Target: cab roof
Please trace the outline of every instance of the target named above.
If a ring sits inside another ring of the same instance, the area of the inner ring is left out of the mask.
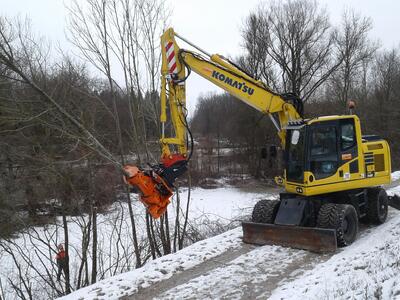
[[[306,122],[309,125],[315,123],[324,121],[328,121],[344,119],[353,119],[358,120],[358,117],[355,115],[331,115],[329,116],[324,116],[316,117],[311,119],[307,119]]]

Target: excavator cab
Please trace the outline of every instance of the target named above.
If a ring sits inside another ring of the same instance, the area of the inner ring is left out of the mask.
[[[287,133],[286,170],[286,181],[294,183],[311,183],[315,181],[327,178],[336,174],[339,167],[350,159],[354,159],[358,156],[357,145],[357,141],[354,128],[354,118],[338,120],[317,122],[294,129],[290,129]],[[305,173],[312,173],[306,178]],[[341,154],[345,154],[343,160]]]
[[[301,125],[287,127],[285,158],[285,186],[287,191],[302,195],[309,196],[371,186],[390,183],[390,156],[389,147],[386,141],[377,136],[362,137],[359,117],[352,115],[323,117],[307,120]]]

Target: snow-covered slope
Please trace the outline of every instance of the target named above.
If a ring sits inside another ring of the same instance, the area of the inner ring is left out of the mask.
[[[161,299],[213,299],[218,298],[241,299],[391,299],[400,299],[400,212],[390,208],[388,221],[379,227],[364,227],[358,239],[353,245],[341,249],[334,255],[317,255],[305,251],[275,246],[266,246],[249,248],[240,255],[211,269],[207,269],[204,274],[193,276],[186,276],[185,280],[171,280],[175,285],[165,290],[155,288],[159,293],[150,297]],[[104,280],[66,296],[61,299],[117,299],[126,295],[132,295],[131,299],[141,298],[141,291],[161,281],[165,281],[182,273],[189,273],[194,266],[200,267],[205,261],[245,247],[241,241],[241,228],[237,228],[225,233],[192,245],[178,252],[150,262],[142,268]],[[388,190],[389,194],[400,192],[400,186]],[[392,180],[400,180],[400,172],[395,172]]]
[[[57,244],[63,241],[63,230],[60,216],[56,223],[43,226],[36,226],[20,233],[10,241],[15,245],[10,248],[14,253],[16,259],[24,271],[24,275],[32,281],[31,288],[34,299],[52,299],[60,295],[49,287],[47,277],[55,281],[56,275],[55,252],[51,252],[49,245],[55,248]],[[231,223],[233,219],[239,219],[240,215],[250,212],[255,203],[261,198],[271,197],[270,189],[266,188],[257,190],[231,187],[226,184],[221,184],[222,188],[210,189],[195,188],[191,190],[191,202],[189,216],[190,224],[198,229],[204,228],[206,229],[217,221],[219,225],[223,226]],[[129,217],[127,204],[118,202],[113,205],[109,212],[97,216],[98,237],[98,261],[101,262],[98,267],[98,273],[103,279],[117,274],[135,269],[135,261],[132,249],[132,242],[131,225]],[[82,216],[67,217],[68,222],[70,259],[70,275],[75,283],[78,276],[82,250],[82,225],[88,217]],[[0,296],[6,300],[17,299],[17,295],[11,283],[20,281],[18,270],[11,255],[0,248]],[[137,196],[132,193],[133,209],[135,215],[136,229],[140,240],[144,240],[146,236],[144,206],[137,201]],[[169,208],[169,214],[171,225],[175,220],[176,202],[175,198]],[[186,208],[188,189],[182,189],[180,195],[181,207]],[[23,253],[29,253],[30,266],[18,252],[16,248]],[[42,243],[42,237],[48,244]],[[72,290],[77,286],[72,283]],[[89,259],[89,270],[91,265]]]
[[[174,254],[167,255],[152,261],[141,268],[103,280],[97,283],[79,290],[67,296],[60,298],[61,299],[117,299],[125,295],[129,295],[162,280],[168,279],[175,274],[196,266],[204,261],[219,255],[229,250],[230,251],[241,246],[241,228],[236,228],[220,235],[194,244],[181,250]]]

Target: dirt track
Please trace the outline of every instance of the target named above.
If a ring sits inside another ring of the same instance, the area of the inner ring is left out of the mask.
[[[188,270],[182,272],[175,275],[169,279],[160,282],[151,286],[151,287],[141,290],[137,293],[128,297],[122,298],[123,299],[150,299],[154,298],[171,289],[175,287],[183,284],[197,277],[205,274],[217,268],[222,267],[238,257],[250,251],[256,247],[252,245],[248,245],[244,244],[243,247],[237,250],[229,252],[226,252],[212,259],[206,261]]]
[[[224,253],[193,268],[177,274],[170,278],[122,299],[152,299],[156,298],[163,299],[212,299],[216,298],[223,299],[256,299],[260,298],[265,299],[278,285],[283,280],[288,280],[292,277],[300,275],[301,273],[319,263],[328,259],[332,255],[320,255],[299,250],[281,248],[275,253],[271,253],[265,252],[266,256],[264,260],[262,259],[256,263],[256,267],[246,266],[246,262],[253,259],[254,252],[259,252],[263,249],[270,246],[259,247],[247,244],[243,244],[238,250]],[[236,286],[232,287],[228,282],[232,278],[224,278],[224,270],[228,270],[225,276],[240,278],[236,280]],[[199,279],[207,281],[207,284],[196,286]],[[286,259],[288,257],[293,257],[289,263]],[[258,253],[258,256],[263,257],[263,253]],[[194,287],[190,282],[194,282]]]
[[[236,250],[226,252],[218,256],[208,260],[190,269],[174,274],[171,278],[157,283],[147,288],[140,289],[137,293],[121,298],[127,300],[146,299],[267,299],[275,289],[283,283],[291,281],[316,265],[328,260],[333,254],[317,254],[306,251],[288,248],[269,246],[256,246],[242,243]],[[370,234],[374,227],[360,225],[360,237]]]

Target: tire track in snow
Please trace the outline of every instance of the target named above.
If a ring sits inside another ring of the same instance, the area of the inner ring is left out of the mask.
[[[132,299],[139,300],[143,300],[152,299],[163,293],[176,287],[184,284],[200,276],[217,268],[225,266],[231,261],[242,255],[251,251],[257,247],[257,246],[247,244],[243,244],[241,248],[226,252],[218,256],[211,259],[207,260],[200,264],[190,269],[184,271],[173,276],[173,277],[155,284],[145,289],[141,289],[136,293],[132,295],[121,298],[124,300],[128,300]]]
[[[400,298],[400,289],[396,283],[400,282],[399,269],[399,237],[400,213],[390,208],[387,222],[378,226],[364,225],[357,240],[352,245],[340,249],[328,260],[317,265],[312,269],[290,280],[282,281],[274,291],[268,295],[273,299],[306,299],[310,300],[319,299],[393,299],[394,294]]]
[[[308,266],[319,262],[328,259],[331,255],[320,255],[300,250],[275,246],[263,246],[257,248],[242,255],[225,265],[204,273],[200,276],[194,278],[183,284],[178,285],[164,293],[159,293],[156,299],[259,299],[266,299],[266,292],[274,290],[279,282],[284,278],[288,277],[295,271],[299,272],[299,268],[303,271]]]
[[[293,281],[302,276],[316,266],[329,260],[332,256],[340,254],[348,248],[340,248],[336,253],[324,254],[318,254],[306,251],[276,246],[253,247],[253,250],[245,250],[243,254],[234,259],[229,262],[211,269],[203,269],[204,263],[198,266],[192,275],[190,268],[184,275],[185,281],[178,280],[174,282],[174,277],[170,279],[168,285],[159,290],[155,287],[151,293],[144,293],[143,298],[136,295],[135,299],[266,299],[272,295],[273,291],[283,285]],[[377,228],[371,225],[360,224],[360,230],[358,239],[366,237]],[[236,257],[226,253],[219,256],[218,260],[228,261],[230,259]],[[388,220],[393,219],[393,212],[392,210]],[[241,244],[245,247],[249,247],[249,245]],[[242,252],[238,251],[235,254]]]

